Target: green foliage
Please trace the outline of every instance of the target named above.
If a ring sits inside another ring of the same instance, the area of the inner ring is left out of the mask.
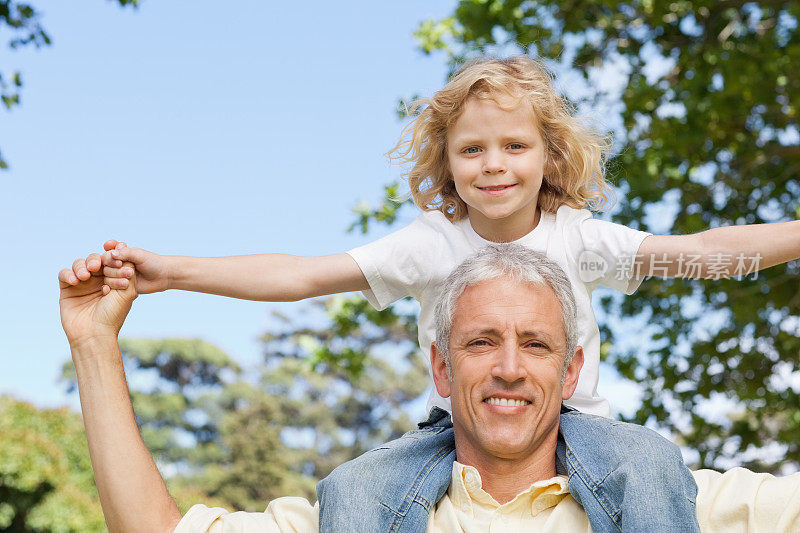
[[[279,400],[259,389],[240,382],[221,393],[214,408],[223,411],[219,420],[219,437],[206,445],[211,452],[198,462],[195,472],[176,480],[176,484],[201,488],[203,496],[227,502],[227,508],[254,511],[262,511],[270,500],[285,495],[303,496],[315,501],[315,480],[298,469],[298,454],[282,440],[282,431],[287,418],[281,409]]]
[[[800,213],[800,148],[797,135],[800,104],[800,60],[799,3],[786,1],[581,1],[461,0],[450,19],[422,23],[417,33],[422,51],[444,50],[454,68],[472,55],[509,45],[551,61],[567,61],[588,80],[592,72],[615,59],[630,67],[622,97],[625,135],[610,166],[626,196],[612,218],[621,223],[648,230],[644,215],[652,213],[651,223],[674,234],[686,234],[717,226],[796,219]],[[800,342],[798,321],[800,265],[795,262],[761,272],[757,280],[693,281],[653,279],[645,283],[634,298],[603,300],[612,316],[647,316],[652,341],[626,353],[611,348],[606,358],[627,378],[643,385],[643,403],[632,419],[641,423],[649,421],[671,430],[682,443],[699,451],[701,467],[737,463],[763,470],[799,466],[800,399],[786,376],[796,372]],[[725,420],[705,418],[700,408],[710,400],[724,399],[737,407]],[[782,459],[766,460],[745,453],[775,443],[786,449]],[[647,71],[660,58],[667,69]],[[721,327],[708,318],[720,317]],[[675,216],[665,215],[674,206]]]
[[[406,303],[378,313],[361,297],[336,297],[312,303],[300,322],[277,316],[281,328],[266,334],[264,364],[246,373],[225,353],[204,341],[189,339],[122,339],[120,344],[138,425],[145,443],[167,478],[168,486],[183,512],[197,502],[240,510],[262,511],[268,501],[281,496],[296,495],[315,500],[315,483],[340,464],[410,429],[413,425],[404,408],[422,394],[427,384],[427,368],[416,348],[416,311]],[[70,362],[63,368],[63,378],[74,390],[76,377]],[[47,464],[53,451],[42,450],[33,456]]]
[[[89,457],[80,416],[65,409],[40,410],[29,404],[14,400],[7,396],[0,396],[0,510],[0,531],[29,532],[105,532],[105,525],[93,479]]]
[[[7,45],[12,49],[31,45],[37,48],[48,46],[53,42],[40,23],[40,14],[31,4],[9,0],[0,0],[0,28],[4,28],[12,34]],[[0,100],[5,108],[9,110],[20,103],[20,90],[23,84],[20,71],[14,71],[9,74],[0,71]],[[122,6],[130,5],[137,8],[140,0],[114,0]],[[2,157],[2,152],[0,152],[0,169],[8,169],[7,163]]]
[[[403,408],[421,395],[427,384],[427,371],[425,363],[415,349],[416,315],[413,309],[376,312],[360,297],[334,297],[311,304],[305,319],[299,322],[276,315],[281,327],[264,335],[265,351],[263,364],[254,373],[214,385],[190,410],[203,415],[207,434],[206,453],[181,459],[192,467],[177,483],[202,488],[206,495],[229,503],[230,508],[262,511],[268,500],[287,495],[299,495],[314,500],[316,481],[328,475],[336,466],[410,429],[413,425]],[[172,462],[181,457],[172,441],[168,458]],[[149,448],[156,449],[156,444],[145,438]],[[161,413],[159,420],[169,420],[167,413]],[[141,400],[135,406],[138,418]]]
[[[413,426],[405,409],[424,392],[428,382],[427,366],[416,345],[416,311],[408,301],[380,312],[376,311],[361,297],[337,296],[316,302],[314,306],[324,311],[326,318],[319,328],[301,327],[286,321],[284,331],[271,333],[265,336],[267,352],[260,385],[281,405],[280,411],[286,415],[284,428],[295,434],[303,434],[314,444],[302,448],[303,471],[317,479],[324,477],[336,466],[386,441],[398,437]]]
[[[379,206],[374,208],[365,202],[361,202],[353,209],[356,219],[348,229],[348,233],[357,230],[364,234],[368,233],[369,229],[369,222],[372,221],[387,225],[391,225],[396,222],[399,210],[404,205],[412,203],[410,199],[404,199],[400,198],[400,182],[394,182],[384,187],[384,198]]]

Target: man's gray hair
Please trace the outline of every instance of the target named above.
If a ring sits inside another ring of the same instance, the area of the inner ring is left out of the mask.
[[[566,340],[566,350],[563,374],[564,376],[578,345],[577,313],[575,299],[571,284],[561,267],[544,254],[513,243],[500,243],[487,246],[469,257],[453,270],[443,283],[435,307],[434,316],[436,335],[435,341],[437,349],[442,353],[450,376],[449,344],[455,308],[458,299],[469,286],[503,276],[509,276],[516,281],[549,286],[554,292],[560,304]]]

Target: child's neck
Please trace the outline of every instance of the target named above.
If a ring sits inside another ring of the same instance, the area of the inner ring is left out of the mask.
[[[526,213],[517,213],[513,216],[502,219],[491,219],[473,209],[468,207],[468,216],[470,224],[473,229],[478,235],[487,240],[500,243],[507,242],[513,242],[523,237],[535,229],[540,221],[541,213],[540,209],[537,204],[534,210]]]

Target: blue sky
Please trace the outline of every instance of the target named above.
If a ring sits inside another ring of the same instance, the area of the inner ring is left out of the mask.
[[[2,67],[23,71],[22,106],[3,114],[0,147],[12,170],[0,174],[3,193],[0,197],[0,275],[4,281],[0,311],[0,390],[43,406],[78,405],[75,396],[67,397],[55,380],[70,352],[58,318],[57,272],[113,237],[160,253],[209,256],[272,252],[318,255],[343,251],[374,238],[344,232],[353,219],[351,209],[359,200],[378,201],[384,184],[399,177],[401,170],[388,164],[384,154],[396,143],[401,127],[393,110],[398,97],[431,93],[442,85],[446,72],[444,55],[426,56],[417,50],[411,33],[422,19],[443,17],[453,10],[456,1],[354,2],[273,2],[144,1],[138,10],[120,9],[115,3],[98,0],[79,4],[36,0],[44,26],[54,41],[50,48],[4,53]],[[130,337],[199,337],[218,345],[246,365],[260,359],[258,336],[270,325],[270,310],[292,311],[297,305],[240,301],[207,295],[171,291],[139,297],[121,334]]]

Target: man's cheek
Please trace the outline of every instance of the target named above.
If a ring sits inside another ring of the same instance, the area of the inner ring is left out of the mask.
[[[474,415],[474,407],[469,402],[469,397],[463,393],[461,389],[457,386],[454,386],[452,390],[451,403],[454,416],[466,421]]]

